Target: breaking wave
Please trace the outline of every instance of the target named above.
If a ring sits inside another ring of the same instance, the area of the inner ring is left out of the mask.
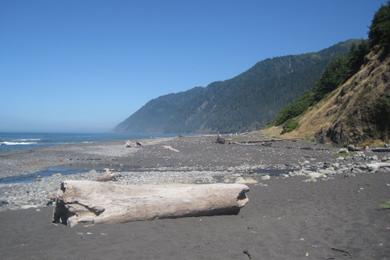
[[[30,145],[37,144],[37,142],[30,142],[22,141],[18,142],[14,141],[2,141],[4,142],[0,142],[0,145]]]
[[[20,142],[18,141],[23,142],[32,142],[41,141],[41,139],[39,138],[28,138],[24,139],[16,139],[13,141]]]

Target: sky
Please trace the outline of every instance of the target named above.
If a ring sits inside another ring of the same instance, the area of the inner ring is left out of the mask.
[[[107,132],[137,110],[149,100],[168,93],[184,91],[195,86],[205,86],[214,81],[228,79],[246,70],[262,59],[291,54],[298,54],[322,49],[341,41],[353,38],[365,38],[374,13],[387,0],[266,0],[176,0],[141,0],[137,1],[99,0],[0,0],[0,131],[37,132]]]

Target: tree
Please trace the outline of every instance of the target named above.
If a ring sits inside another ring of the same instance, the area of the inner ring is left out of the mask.
[[[387,56],[390,51],[390,1],[384,5],[378,10],[374,16],[370,29],[369,33],[370,47],[373,47],[377,45],[383,50],[382,56]]]

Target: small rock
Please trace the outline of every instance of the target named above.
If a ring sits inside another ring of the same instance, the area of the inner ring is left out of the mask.
[[[332,166],[336,169],[338,169],[340,167],[340,163],[333,163]]]
[[[378,156],[376,155],[372,155],[374,156],[370,156],[369,159],[372,160],[377,161],[378,160]]]
[[[0,207],[4,206],[9,205],[9,202],[5,200],[0,200]]]
[[[243,254],[244,254],[249,258],[247,259],[252,259],[252,257],[250,253],[249,254],[248,250],[243,250]]]
[[[269,175],[263,175],[265,176],[261,176],[260,179],[264,181],[266,180],[270,180],[271,179]]]
[[[326,169],[330,167],[331,166],[330,163],[326,162],[324,162],[322,166],[323,169]]]
[[[216,140],[216,143],[221,144],[225,144],[226,142],[225,138],[224,138],[220,136],[218,136]]]
[[[348,154],[349,152],[347,148],[340,148],[338,151],[339,154]]]
[[[390,161],[390,157],[383,156],[385,157],[382,157],[381,161],[384,162]]]
[[[360,151],[364,150],[363,149],[359,147],[355,147],[354,145],[348,145],[347,147],[348,151],[355,152]]]
[[[258,183],[257,180],[254,179],[250,177],[245,178],[243,177],[238,177],[235,181],[235,183],[242,184],[254,184]]]

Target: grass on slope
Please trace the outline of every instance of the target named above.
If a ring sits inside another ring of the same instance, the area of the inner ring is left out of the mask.
[[[311,106],[317,103],[358,71],[361,66],[365,61],[365,56],[369,50],[367,41],[363,41],[357,45],[353,45],[350,51],[347,55],[334,59],[328,66],[322,76],[313,89],[309,90],[296,100],[282,109],[278,114],[274,121],[274,125],[283,125],[286,130],[290,130],[294,121],[290,120],[300,115],[304,112]],[[298,126],[294,124],[295,128]]]

